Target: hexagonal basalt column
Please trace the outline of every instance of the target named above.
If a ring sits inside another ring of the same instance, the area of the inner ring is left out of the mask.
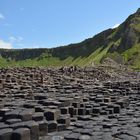
[[[48,132],[51,133],[49,132],[53,132],[57,131],[57,122],[55,121],[48,121]]]
[[[114,113],[120,113],[121,108],[120,105],[118,105],[114,104],[113,109],[114,107]]]
[[[1,129],[0,132],[0,140],[11,140],[12,132],[13,130],[10,128],[6,128],[8,129]]]
[[[7,119],[5,123],[10,125],[11,124],[17,123],[21,122],[21,119],[8,119],[8,121]]]
[[[65,124],[67,128],[70,124],[70,115],[61,115],[57,121],[59,124]]]
[[[17,129],[13,131],[11,140],[30,140],[30,129],[26,128],[20,128],[18,129]]]
[[[86,109],[84,108],[78,108],[78,115],[85,115],[86,113]]]
[[[33,113],[29,110],[25,110],[19,113],[19,118],[23,121],[28,121],[32,120],[32,117]]]
[[[30,129],[31,139],[32,140],[39,140],[39,127],[38,123],[37,123],[34,121],[28,121],[24,123],[25,127],[29,128]]]
[[[73,102],[72,105],[74,108],[80,108],[80,103],[78,102]]]
[[[74,113],[74,108],[75,107],[71,106],[68,108],[68,112],[70,115],[70,117],[73,117]]]
[[[68,107],[62,107],[61,109],[60,107],[61,114],[68,114]]]
[[[39,127],[39,135],[42,136],[43,136],[47,135],[48,131],[48,122],[45,120],[41,121],[38,121]]]
[[[99,114],[101,110],[101,107],[94,107],[92,111],[93,115],[95,114]]]
[[[3,118],[5,121],[9,119],[17,119],[18,117],[19,111],[15,110],[13,111],[7,112],[5,113]]]
[[[32,115],[32,119],[35,121],[42,121],[44,118],[44,114],[41,112],[37,112]]]
[[[56,121],[60,114],[60,110],[54,109],[56,110],[47,110],[44,112],[44,116],[45,116],[47,121]]]

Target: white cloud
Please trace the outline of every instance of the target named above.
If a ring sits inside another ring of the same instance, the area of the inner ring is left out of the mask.
[[[112,29],[116,28],[121,24],[118,23],[116,24],[112,27]]]
[[[0,40],[0,48],[7,49],[12,49],[13,48],[11,43],[3,41],[4,40]]]
[[[23,41],[23,37],[19,36],[17,37],[11,36],[10,38],[9,36],[9,41],[12,43],[21,43],[19,42]]]
[[[5,19],[4,15],[1,13],[0,14],[0,19]]]
[[[16,40],[16,38],[12,36],[10,37],[9,38],[10,43],[11,42],[15,42]]]

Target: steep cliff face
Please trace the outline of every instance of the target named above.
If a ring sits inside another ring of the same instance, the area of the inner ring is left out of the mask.
[[[43,54],[44,56],[44,53],[53,57],[57,57],[61,59],[62,60],[66,59],[67,57],[71,57],[75,58],[80,57],[86,57],[88,56],[96,50],[97,48],[102,47],[102,48],[106,46],[107,46],[108,43],[106,39],[113,31],[112,29],[107,29],[109,30],[104,31],[97,35],[92,38],[87,39],[79,43],[75,44],[71,44],[67,46],[65,46],[49,49],[16,49],[18,50],[14,49],[10,50],[0,49],[0,53],[2,57],[7,58],[11,58],[9,59],[20,61],[18,60],[33,59],[39,57]]]
[[[140,42],[140,9],[138,9],[136,13],[132,15],[130,15],[126,21],[120,25],[114,34],[114,36],[112,37],[115,43],[112,45],[115,45],[111,47],[110,50],[112,52],[116,51],[121,53],[122,52],[127,50],[134,46],[135,44],[139,44]]]
[[[0,51],[1,57],[6,59],[11,62],[10,65],[13,64],[11,65],[35,66],[50,66],[73,65],[77,65],[82,66],[89,65],[92,63],[99,63],[103,56],[105,56],[106,53],[108,49],[108,44],[111,42],[106,38],[109,36],[113,33],[114,29],[109,29],[105,31],[104,31],[97,35],[92,38],[87,39],[79,43],[75,44],[71,44],[67,46],[65,46],[49,49],[33,49],[9,50],[0,49]]]
[[[65,46],[49,49],[32,49],[12,50],[8,50],[0,49],[1,60],[5,59],[6,64],[4,65],[19,66],[54,66],[75,65],[83,66],[92,64],[99,63],[98,64],[104,61],[104,59],[108,57],[116,61],[117,63],[126,64],[135,68],[140,68],[140,61],[139,63],[140,57],[140,9],[138,9],[137,12],[131,15],[118,27],[114,29],[109,29],[102,32],[98,34],[93,37],[76,44],[71,44],[67,46]]]

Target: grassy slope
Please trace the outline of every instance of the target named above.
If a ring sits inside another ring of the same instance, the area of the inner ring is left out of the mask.
[[[102,48],[99,48],[96,50],[87,57],[77,57],[76,59],[72,57],[67,57],[66,59],[62,60],[58,59],[60,58],[54,57],[50,57],[46,58],[46,57],[39,59],[37,58],[33,59],[29,59],[21,61],[12,61],[8,62],[4,59],[1,58],[0,61],[4,63],[0,63],[0,66],[3,67],[10,66],[23,67],[32,66],[30,67],[43,66],[67,66],[72,65],[70,66],[77,65],[78,65],[82,67],[83,66],[90,65],[94,63],[99,64],[101,59],[106,55],[108,48],[106,48],[102,50]]]
[[[9,63],[7,60],[1,57],[0,58],[0,67],[7,67]]]
[[[0,63],[0,66],[10,66],[19,67],[23,66],[24,67],[28,66],[32,67],[39,66],[68,66],[77,65],[82,67],[83,66],[90,65],[94,63],[99,64],[101,59],[105,56],[109,48],[107,43],[106,45],[105,42],[105,38],[113,32],[114,30],[109,29],[109,30],[104,31],[97,35],[92,38],[86,40],[80,43],[76,44],[72,44],[68,46],[60,47],[52,49],[40,50],[41,49],[35,50],[37,49],[27,50],[0,50],[1,55],[6,59],[9,60],[5,65],[1,65]],[[38,52],[39,50],[39,54]]]
[[[125,60],[125,62],[133,68],[137,68],[135,69],[140,68],[140,44],[136,44],[136,45],[129,49],[123,52],[122,55],[124,56]]]
[[[107,30],[95,36],[80,43],[76,44],[72,44],[68,46],[47,50],[48,49],[40,50],[42,49],[36,50],[21,50],[23,51],[18,50],[16,51],[12,50],[12,51],[7,53],[7,51],[4,52],[5,56],[6,56],[5,59],[1,57],[0,60],[0,67],[14,66],[18,67],[25,66],[23,67],[29,66],[33,67],[38,66],[64,66],[75,65],[84,66],[88,65],[99,64],[104,58],[109,57],[120,63],[128,64],[130,66],[134,68],[140,68],[140,15],[140,11],[130,16],[129,15],[128,19],[117,28],[112,30]],[[22,57],[20,60],[18,58]],[[11,60],[11,56],[13,57]]]
[[[118,27],[109,37],[110,38],[114,41],[112,46],[106,56],[107,57],[109,57],[115,60],[116,60],[119,64],[121,60],[121,64],[122,63],[126,64],[131,67],[136,69],[140,69],[140,9],[134,14],[129,16],[127,20]]]

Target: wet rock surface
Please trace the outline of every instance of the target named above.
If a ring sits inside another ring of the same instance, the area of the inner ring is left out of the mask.
[[[140,140],[140,82],[139,73],[135,72],[127,72],[123,75],[113,75],[101,70],[102,69],[69,67],[70,68],[62,68],[58,69],[50,68],[18,68],[0,69],[0,140],[24,140],[103,140]]]

